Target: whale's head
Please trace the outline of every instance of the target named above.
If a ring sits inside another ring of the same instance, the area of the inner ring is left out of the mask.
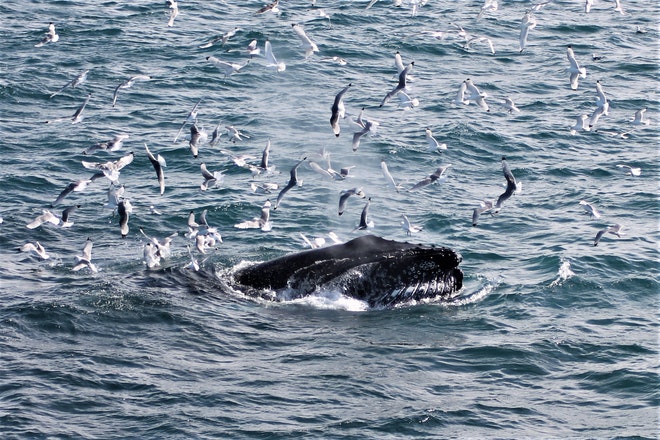
[[[417,245],[392,241],[373,236],[363,236],[342,244],[289,255],[243,269],[235,274],[235,281],[251,290],[265,290],[286,293],[287,299],[305,296],[321,289],[329,289],[339,291],[345,295],[365,301],[372,307],[390,307],[402,303],[426,299],[445,300],[452,298],[462,288],[463,274],[458,266],[462,257],[449,248]]]

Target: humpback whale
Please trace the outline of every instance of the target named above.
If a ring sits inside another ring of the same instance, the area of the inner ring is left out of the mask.
[[[393,241],[370,235],[365,235],[342,244],[290,254],[261,263],[239,269],[233,276],[240,290],[249,295],[278,300],[285,300],[303,297],[323,289],[337,290],[345,295],[364,301],[372,308],[388,308],[398,304],[420,299],[451,300],[462,287],[463,273],[458,266],[462,257],[449,248],[430,246]]]

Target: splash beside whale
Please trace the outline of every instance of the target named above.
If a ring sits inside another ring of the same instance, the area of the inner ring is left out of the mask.
[[[391,307],[414,300],[452,300],[462,287],[463,273],[458,266],[461,261],[461,256],[449,248],[429,246],[393,241],[367,234],[342,244],[295,253],[240,269],[234,275],[234,280],[243,293],[277,300],[301,298],[323,289],[337,290],[345,295],[364,301],[372,308]]]

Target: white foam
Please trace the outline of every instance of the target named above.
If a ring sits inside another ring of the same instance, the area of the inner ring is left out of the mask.
[[[552,287],[558,285],[575,275],[571,268],[570,260],[566,259],[565,260],[563,256],[561,259],[561,264],[558,271],[558,276],[549,286]]]
[[[329,290],[322,290],[306,296],[283,302],[285,303],[296,304],[301,304],[313,307],[318,309],[331,310],[342,310],[356,312],[360,312],[369,310],[369,305],[365,302],[354,298],[348,297],[337,291]]]

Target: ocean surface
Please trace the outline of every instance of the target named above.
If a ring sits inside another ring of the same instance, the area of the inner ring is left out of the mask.
[[[0,4],[0,217],[0,438],[406,439],[411,438],[658,438],[659,157],[658,2],[622,1],[624,15],[614,10],[614,1],[596,0],[589,14],[581,1],[555,1],[534,12],[537,22],[522,53],[519,44],[521,19],[534,3],[506,0],[477,20],[483,1],[431,1],[418,7],[381,0],[366,10],[367,0],[282,0],[279,13],[256,13],[265,3],[256,1],[181,0],[171,28],[166,1],[85,1],[3,0]],[[301,235],[327,238],[331,231],[344,241],[364,234],[450,247],[463,256],[464,285],[458,300],[411,302],[392,308],[374,308],[334,291],[282,303],[252,298],[226,285],[235,268],[305,249]],[[93,175],[80,161],[111,162],[132,151],[135,159],[118,177],[133,208],[126,238],[121,237],[118,214],[104,207],[110,183],[104,176],[50,208],[67,184]],[[238,229],[234,225],[260,215],[261,206],[278,195],[254,193],[249,184],[288,183],[290,168],[305,156],[325,166],[324,149],[335,169],[353,166],[345,180],[330,180],[303,163],[298,172],[303,184],[290,190],[271,214],[272,230]],[[522,187],[495,216],[485,212],[473,228],[472,212],[482,199],[496,199],[504,190],[503,155]],[[186,235],[189,212],[203,212],[223,238],[202,255]],[[406,110],[396,97],[380,108],[381,99],[397,85],[396,51],[406,64],[415,61],[407,91],[419,104]],[[198,100],[197,126],[210,134],[220,125],[219,145],[202,144],[195,159],[189,149],[190,122],[175,143],[177,132]],[[360,186],[371,200],[372,230],[355,231],[365,200],[352,196],[342,217],[336,215],[340,191]],[[148,240],[141,232],[160,239],[175,233],[170,256],[149,270],[142,252]],[[609,102],[609,110],[590,131],[569,132],[579,115],[595,112],[598,79]],[[76,204],[72,227],[25,227],[47,208],[56,214]],[[467,77],[485,94],[490,111],[453,102]],[[269,140],[273,170],[255,176],[228,155],[251,155],[255,166]],[[340,137],[334,137],[329,121],[334,96],[348,84]],[[365,118],[380,124],[353,152],[351,141],[361,108]],[[566,52],[569,44],[588,75],[571,90]],[[167,160],[163,196],[143,145]],[[73,270],[88,238],[93,242],[92,261],[99,271]],[[119,134],[129,134],[119,151],[82,152]],[[441,180],[417,191],[407,190],[442,165],[452,164]],[[201,163],[225,176],[216,186],[202,192]],[[308,57],[292,26],[300,23],[319,49]],[[278,73],[263,57],[266,38],[287,69]],[[228,76],[205,59],[210,56],[245,67]],[[44,260],[19,248],[34,241],[43,245],[50,258]],[[620,237],[607,233],[595,247],[596,232],[613,224],[624,225]],[[424,229],[408,237],[400,223],[402,213]],[[383,159],[402,190],[395,192],[380,172]],[[36,47],[53,22],[60,40]],[[448,148],[429,152],[425,128]],[[649,125],[632,126],[634,112],[646,107]],[[88,68],[87,81],[52,95]],[[602,217],[592,219],[579,203],[582,199],[596,206]],[[234,126],[247,137],[232,143],[223,127]],[[466,44],[461,32],[493,41],[494,55],[485,41]],[[90,94],[81,122],[72,124],[72,115]],[[249,57],[246,47],[255,38],[263,54]],[[134,75],[148,75],[128,88],[114,89]],[[521,111],[509,113],[502,104],[510,96]],[[620,164],[641,168],[639,177],[627,174]],[[237,27],[234,37],[202,47]],[[187,245],[201,267],[194,271]]]

